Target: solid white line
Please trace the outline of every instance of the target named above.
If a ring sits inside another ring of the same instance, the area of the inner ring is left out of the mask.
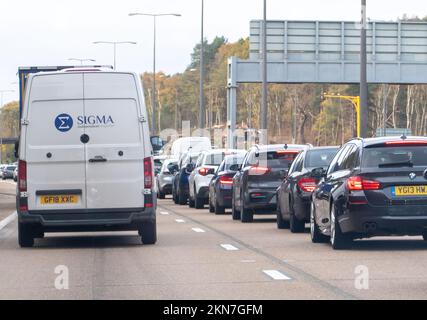
[[[238,251],[240,250],[236,247],[230,244],[221,244],[220,246],[224,249],[228,251]]]
[[[163,211],[161,211],[160,214],[163,215],[169,215],[169,212]]]
[[[204,230],[200,228],[192,228],[193,231],[197,233],[205,233],[205,230]]]
[[[181,219],[176,219],[175,221],[178,223],[185,223],[185,220]]]
[[[292,279],[282,273],[276,270],[263,270],[263,272],[274,280],[290,280]]]
[[[0,222],[0,230],[1,230],[7,226],[9,224],[14,221],[17,217],[17,213],[15,212],[3,220],[1,221]]]

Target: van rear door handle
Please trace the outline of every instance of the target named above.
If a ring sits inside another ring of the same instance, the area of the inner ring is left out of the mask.
[[[89,160],[90,163],[96,163],[107,162],[107,159],[101,156],[96,156],[96,157]]]

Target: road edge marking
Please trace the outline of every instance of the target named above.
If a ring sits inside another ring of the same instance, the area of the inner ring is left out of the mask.
[[[1,221],[0,222],[0,232],[3,229],[12,222],[16,220],[17,216],[17,212],[16,211]]]

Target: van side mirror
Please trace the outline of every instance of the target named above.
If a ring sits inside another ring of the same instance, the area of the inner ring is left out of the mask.
[[[16,143],[15,141],[14,150],[14,155],[16,159],[19,159],[19,141],[17,141]]]

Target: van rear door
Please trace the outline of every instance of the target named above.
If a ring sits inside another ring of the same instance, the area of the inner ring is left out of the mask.
[[[84,73],[84,117],[78,119],[80,125],[84,127],[89,140],[86,146],[87,159],[86,164],[87,198],[87,209],[142,209],[144,205],[144,144],[138,93],[138,88],[135,77],[131,74],[119,73],[103,73]]]
[[[84,112],[83,97],[83,74],[66,74],[55,75],[37,75],[32,79],[23,118],[29,121],[23,128],[25,147],[21,156],[27,163],[27,181],[29,198],[28,203],[30,211],[46,210],[86,209],[85,164],[85,149],[80,139],[85,129],[77,127],[77,118]]]

